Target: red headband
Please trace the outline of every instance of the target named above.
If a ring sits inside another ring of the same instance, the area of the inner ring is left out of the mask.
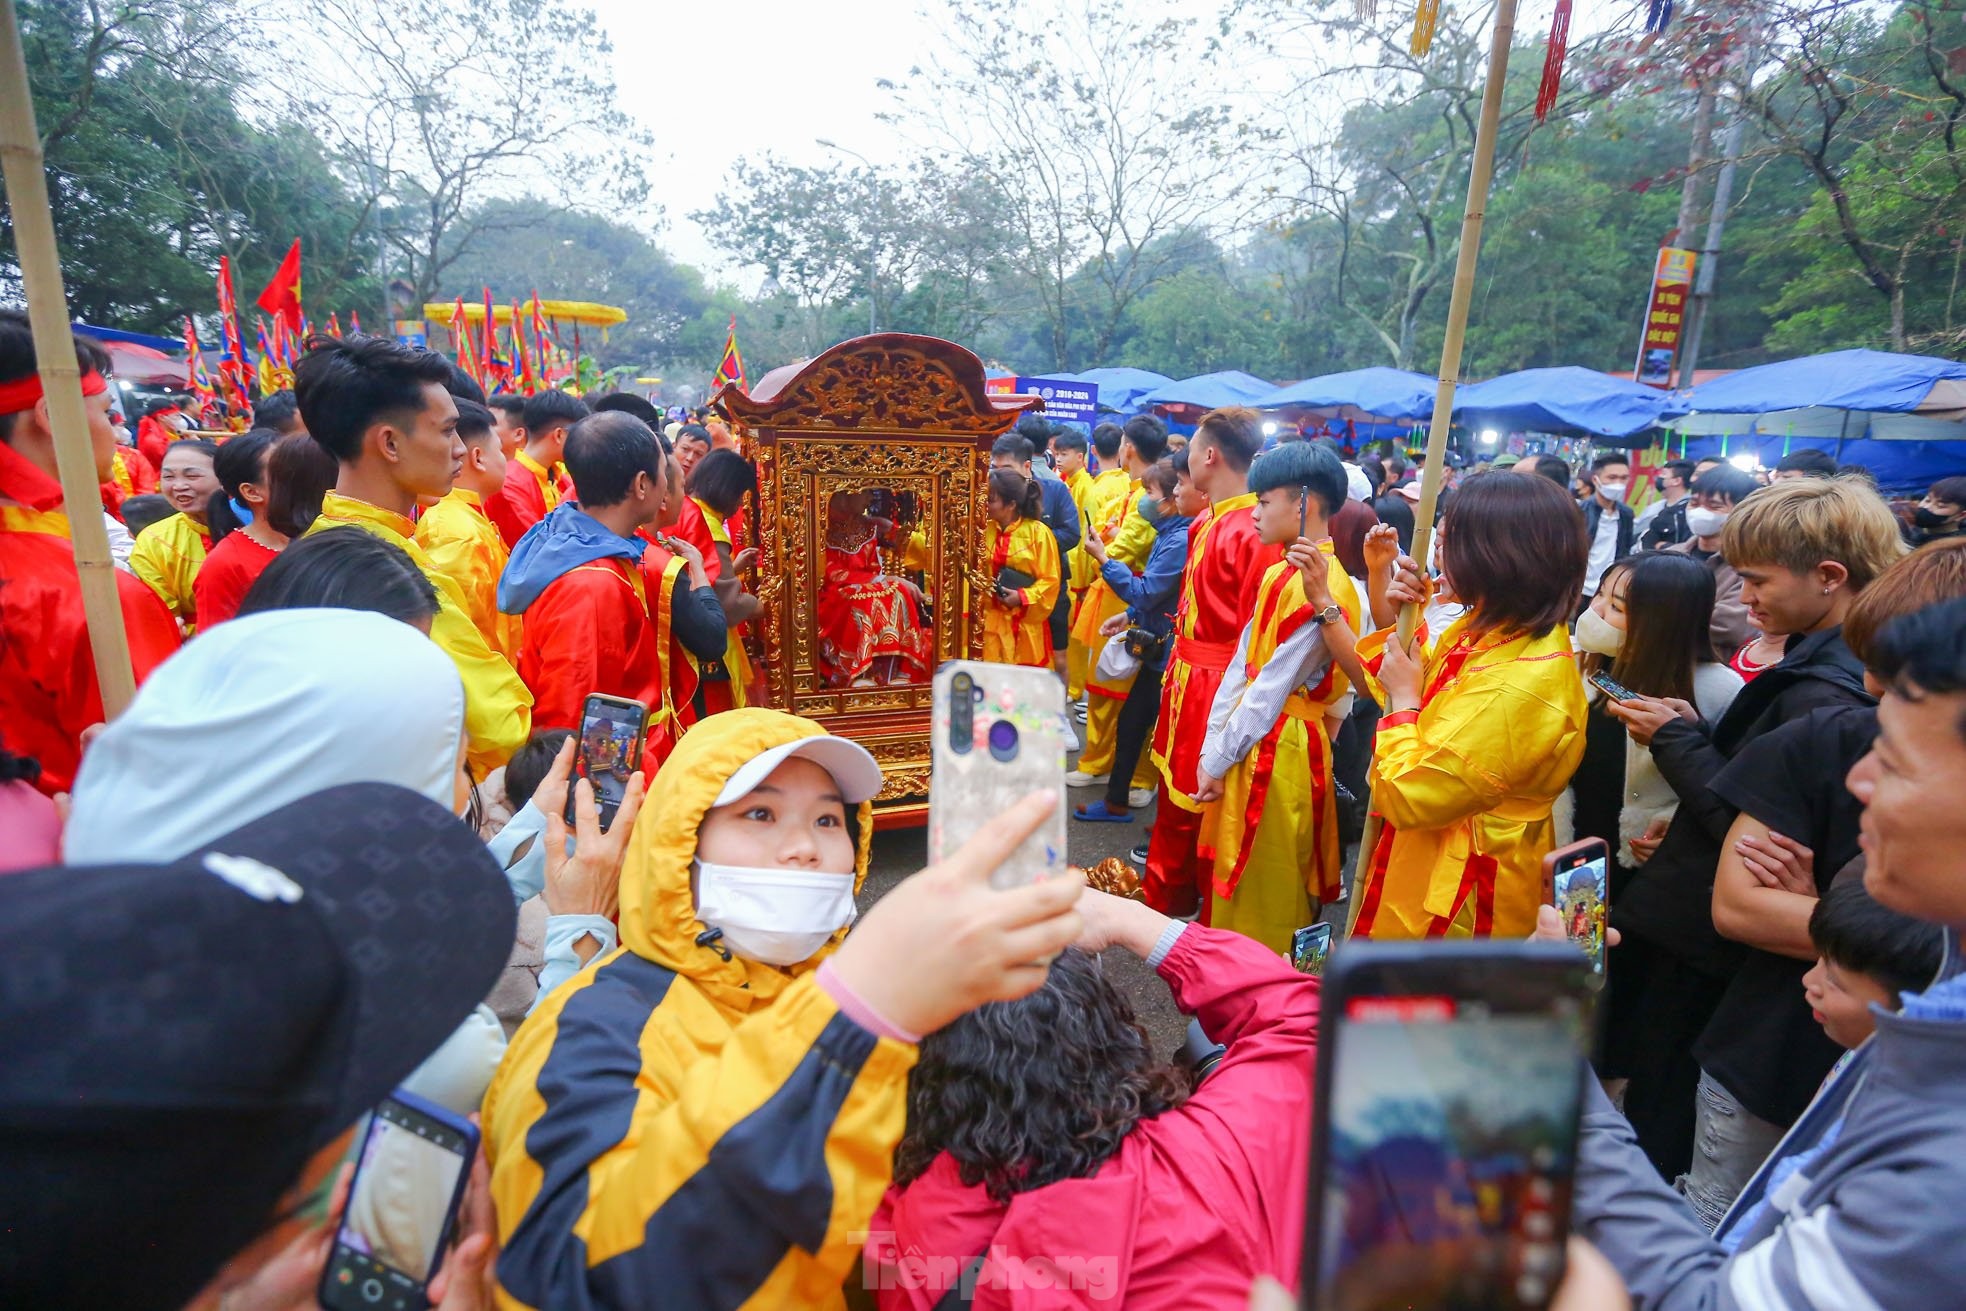
[[[0,415],[9,415],[30,409],[43,398],[44,392],[40,375],[36,373],[24,377],[0,383]],[[80,376],[82,396],[89,397],[101,394],[108,389],[107,379],[99,372],[92,370]]]

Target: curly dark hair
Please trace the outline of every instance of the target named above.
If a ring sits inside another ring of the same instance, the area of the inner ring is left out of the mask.
[[[1191,1091],[1185,1074],[1153,1056],[1146,1033],[1123,994],[1105,980],[1094,957],[1072,948],[1058,956],[1042,989],[1019,1001],[986,1004],[925,1039],[909,1083],[907,1126],[894,1158],[894,1181],[903,1188],[921,1176],[940,1153],[949,1152],[967,1186],[984,1185],[995,1203],[1063,1180],[1093,1176],[1139,1122],[1181,1106]]]

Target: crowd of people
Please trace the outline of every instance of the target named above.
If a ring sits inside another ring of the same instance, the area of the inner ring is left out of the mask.
[[[1965,1193],[1966,993],[1958,979],[1966,757],[1966,479],[1946,479],[1903,515],[1861,474],[1799,451],[1762,480],[1723,462],[1668,462],[1639,515],[1626,451],[1572,465],[1547,453],[1444,470],[1436,523],[1418,523],[1420,469],[1395,452],[1354,461],[1330,438],[1276,440],[1253,410],[1213,410],[1183,437],[1149,414],[1081,433],[1032,418],[995,442],[971,573],[987,659],[1055,670],[1083,724],[1074,823],[1148,824],[1135,900],[1064,878],[999,889],[991,875],[1058,802],[1034,795],[953,855],[863,906],[882,768],[862,746],[758,700],[744,627],[761,613],[748,514],[758,472],[714,414],[677,422],[634,394],[486,396],[441,356],[372,337],[317,338],[250,430],[214,443],[162,411],[121,432],[95,347],[75,344],[137,697],[107,724],[26,318],[0,310],[0,1128],[0,1303],[243,1310],[311,1305],[343,1209],[355,1122],[398,1087],[480,1125],[483,1151],[427,1297],[439,1307],[1238,1306],[1300,1276],[1320,986],[1287,960],[1294,933],[1323,919],[1357,940],[1562,936],[1542,858],[1578,837],[1609,845],[1612,932],[1572,1207],[1578,1246],[1559,1306],[1948,1306]],[[890,493],[849,492],[825,508],[818,658],[829,686],[926,679],[934,670],[916,531]],[[648,739],[609,825],[573,761],[589,693],[648,704]],[[1142,959],[1223,1051],[1206,1076],[1153,1046],[1099,952]]]

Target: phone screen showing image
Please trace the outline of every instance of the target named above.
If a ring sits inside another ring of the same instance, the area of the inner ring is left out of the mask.
[[[1320,1308],[1443,1307],[1466,1311],[1528,1311],[1545,1306],[1562,1277],[1582,1087],[1582,1001],[1572,995],[1521,996],[1522,1010],[1463,996],[1347,994],[1330,1059],[1328,1129],[1323,1149],[1317,1283],[1308,1304]]]
[[[1591,674],[1588,681],[1613,701],[1624,702],[1638,699],[1636,694],[1615,681],[1606,673],[1601,671]]]
[[[378,1307],[391,1310],[426,1307],[423,1289],[437,1269],[448,1238],[463,1177],[477,1146],[468,1128],[448,1124],[392,1097],[377,1109],[364,1139],[350,1198],[320,1285],[322,1305],[333,1308]]]
[[[1332,926],[1328,923],[1318,923],[1293,931],[1290,956],[1292,967],[1300,973],[1315,976],[1322,974],[1330,952],[1332,940]]]
[[[576,777],[586,778],[592,785],[602,828],[610,826],[625,795],[630,777],[640,764],[642,738],[647,710],[639,703],[610,697],[590,696],[585,702],[577,749]],[[575,789],[569,788],[566,818],[570,824],[574,820]]]
[[[1602,974],[1605,968],[1605,936],[1608,913],[1608,851],[1600,845],[1589,857],[1555,870],[1551,876],[1551,901],[1562,919],[1566,936],[1583,950],[1596,973]]]

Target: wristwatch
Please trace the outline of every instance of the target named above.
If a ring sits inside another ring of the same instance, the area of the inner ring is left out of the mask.
[[[1311,616],[1311,622],[1322,625],[1335,623],[1342,619],[1343,615],[1342,608],[1333,602]]]

